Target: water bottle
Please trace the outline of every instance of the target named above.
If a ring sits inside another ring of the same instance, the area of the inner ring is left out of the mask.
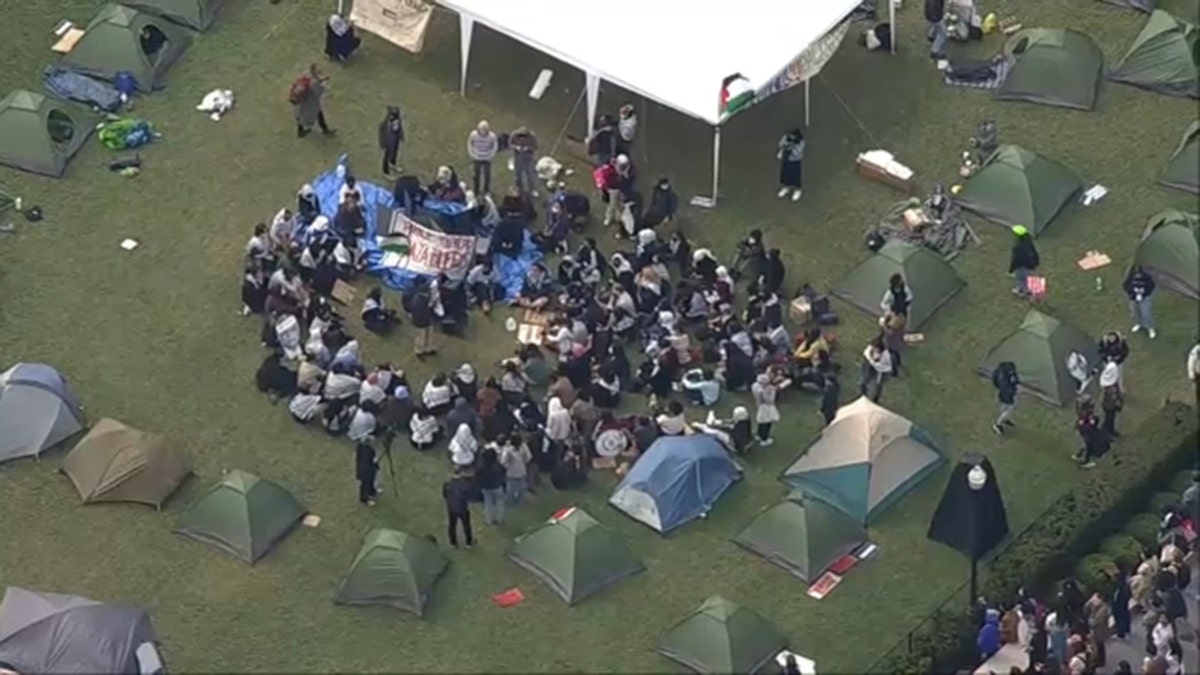
[[[1103,281],[1101,276],[1097,276],[1095,280],[1095,284],[1097,292],[1103,291]]]

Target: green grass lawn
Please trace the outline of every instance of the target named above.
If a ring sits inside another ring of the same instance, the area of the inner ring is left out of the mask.
[[[746,480],[728,493],[710,516],[664,539],[604,505],[614,481],[602,474],[578,497],[543,492],[499,530],[483,528],[478,549],[457,552],[423,622],[389,610],[334,607],[330,597],[368,528],[383,526],[444,537],[440,494],[446,460],[397,449],[398,498],[389,492],[374,511],[356,504],[350,444],[298,426],[254,391],[251,378],[262,356],[255,321],[237,316],[241,250],[252,226],[292,200],[296,189],[348,151],[364,178],[376,179],[375,128],[387,104],[403,105],[409,139],[404,164],[426,176],[441,162],[464,165],[465,134],[480,117],[502,129],[527,122],[549,147],[578,97],[582,76],[483,28],[477,29],[468,99],[457,94],[457,21],[439,12],[423,54],[415,58],[369,36],[352,65],[327,67],[334,78],[326,109],[338,137],[296,139],[285,92],[298,70],[319,57],[326,2],[228,3],[228,7],[171,72],[166,92],[140,101],[135,113],[155,123],[165,139],[144,151],[144,172],[130,181],[105,170],[110,153],[92,141],[61,182],[0,170],[0,186],[45,209],[47,220],[0,239],[0,362],[45,361],[68,373],[89,414],[168,434],[192,453],[200,475],[161,513],[130,506],[80,507],[67,480],[57,473],[62,451],[0,467],[0,582],[139,604],[151,610],[173,670],[508,671],[655,671],[672,667],[652,652],[657,637],[709,594],[720,593],[768,616],[826,673],[865,669],[963,581],[968,567],[960,556],[923,536],[948,472],[938,473],[870,529],[882,551],[820,603],[784,571],[740,550],[728,540],[753,513],[785,492],[775,477],[820,428],[814,400],[788,400],[777,445],[748,459]],[[945,88],[924,57],[919,2],[901,10],[901,53],[893,60],[846,45],[814,85],[805,197],[799,206],[774,200],[774,142],[804,115],[800,90],[739,115],[724,135],[723,201],[715,212],[686,212],[687,233],[726,256],[746,229],[761,226],[789,260],[789,288],[803,281],[827,287],[863,257],[862,232],[899,195],[853,174],[854,154],[881,145],[915,168],[923,185],[953,178],[958,156],[979,118],[994,116],[1005,140],[1061,160],[1111,191],[1098,207],[1070,207],[1038,242],[1051,284],[1050,311],[1093,332],[1129,326],[1120,281],[1146,217],[1164,208],[1195,208],[1194,198],[1155,186],[1157,176],[1196,110],[1195,102],[1106,85],[1096,113],[992,102],[986,94]],[[1018,325],[1027,307],[1008,294],[1006,232],[975,219],[983,243],[954,262],[970,286],[923,327],[928,339],[910,351],[906,377],[889,384],[883,402],[931,431],[952,454],[987,452],[997,469],[1015,531],[1031,521],[1077,478],[1070,413],[1026,399],[1018,412],[1019,431],[1002,441],[989,431],[995,393],[972,369],[992,344]],[[628,540],[649,569],[596,598],[571,609],[501,556],[508,539],[544,518],[572,498]],[[301,528],[254,568],[170,532],[183,505],[229,467],[255,472],[285,484],[323,521],[318,529]],[[1159,339],[1134,336],[1129,371],[1130,405],[1120,423],[1129,430],[1170,396],[1187,392],[1182,363],[1196,336],[1197,306],[1165,291],[1158,294]],[[0,89],[37,88],[58,19],[87,23],[98,2],[33,3],[0,0]],[[643,177],[670,174],[684,197],[707,190],[711,136],[706,126],[653,106],[643,108]],[[1112,64],[1139,32],[1142,16],[1088,0],[1001,2],[1027,26],[1073,26],[1094,35]],[[418,387],[431,372],[469,359],[486,366],[512,349],[500,317],[475,319],[465,340],[444,341],[440,359],[414,364],[408,337],[363,340],[368,359],[402,363]],[[848,373],[875,320],[839,303]],[[204,93],[218,86],[235,90],[238,108],[218,124],[193,109]],[[1112,255],[1102,291],[1073,262],[1094,247]],[[540,67],[555,68],[555,83],[540,103],[524,95]],[[497,609],[488,597],[518,585],[529,599],[514,609]],[[1161,6],[1195,20],[1195,2],[1163,0]],[[626,97],[606,87],[601,107],[614,110]],[[126,236],[142,242],[132,254],[117,248]],[[1126,438],[1117,451],[1137,452],[1137,438]],[[570,130],[582,132],[581,108]]]

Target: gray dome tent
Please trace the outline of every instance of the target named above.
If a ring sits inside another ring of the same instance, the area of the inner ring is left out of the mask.
[[[104,604],[78,596],[38,592],[9,586],[0,605],[0,661],[19,673],[103,673],[135,675],[166,672],[157,645],[158,640],[148,614],[143,610],[132,606]]]
[[[21,363],[0,374],[0,462],[26,457],[38,457],[41,453],[83,430],[85,423],[81,406],[69,390],[65,377],[48,365],[32,363]]]

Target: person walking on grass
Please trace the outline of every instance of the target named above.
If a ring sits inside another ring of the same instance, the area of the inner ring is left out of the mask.
[[[492,163],[499,151],[499,140],[486,120],[481,120],[468,136],[467,145],[468,154],[473,166],[473,189],[477,199],[490,191]]]
[[[453,547],[458,548],[458,528],[461,527],[466,546],[470,548],[475,544],[471,526],[470,499],[473,488],[470,480],[462,469],[456,468],[453,472],[452,477],[443,484],[442,494],[446,509],[448,524],[448,540]]]
[[[490,444],[484,448],[481,457],[481,463],[475,475],[477,485],[482,493],[486,522],[493,526],[502,524],[505,519],[505,493],[506,471],[499,461],[496,446]]]
[[[1102,430],[1110,439],[1120,437],[1115,427],[1117,415],[1123,408],[1124,400],[1119,379],[1119,366],[1113,362],[1109,362],[1104,367],[1100,375],[1101,397],[1101,407],[1103,414]]]
[[[367,506],[375,506],[377,494],[376,482],[379,466],[379,459],[373,446],[367,441],[357,443],[355,452],[356,476],[359,486],[359,502]]]
[[[379,144],[383,154],[382,165],[383,174],[390,177],[394,173],[400,171],[399,158],[402,145],[405,139],[403,125],[399,108],[394,106],[388,106],[385,117],[379,127]]]
[[[329,77],[322,74],[316,64],[312,64],[307,71],[294,81],[289,92],[289,102],[293,103],[294,115],[297,125],[297,136],[302,138],[310,133],[314,125],[318,126],[324,135],[332,135],[336,133],[327,123],[323,110],[323,97],[328,87]]]
[[[509,146],[512,152],[514,176],[517,189],[523,198],[528,199],[538,197],[537,187],[538,181],[536,170],[537,152],[539,147],[537,137],[524,125],[514,130],[509,136]]]
[[[1012,361],[1005,361],[998,364],[992,374],[992,383],[996,390],[1000,409],[999,414],[992,426],[993,431],[998,435],[1004,435],[1006,427],[1016,427],[1011,418],[1015,410],[1017,394],[1020,382],[1016,366]]]
[[[1015,278],[1015,284],[1011,292],[1020,297],[1027,298],[1031,295],[1028,282],[1028,278],[1032,272],[1036,271],[1040,264],[1040,258],[1032,237],[1027,228],[1022,225],[1017,225],[1010,228],[1014,238],[1010,256],[1009,274]]]
[[[1152,308],[1152,297],[1156,289],[1156,284],[1153,278],[1145,271],[1141,265],[1133,265],[1123,285],[1124,290],[1129,298],[1131,312],[1133,320],[1131,331],[1136,333],[1144,329],[1150,339],[1156,338]]]
[[[781,199],[791,196],[792,201],[799,201],[802,195],[802,167],[806,145],[803,133],[798,129],[791,129],[779,140],[777,156],[780,162],[779,181],[781,187],[777,195]]]
[[[863,353],[863,361],[861,366],[859,386],[860,395],[868,397],[872,401],[877,403],[881,397],[884,383],[886,379],[893,371],[892,359],[881,338],[875,338],[865,349]]]

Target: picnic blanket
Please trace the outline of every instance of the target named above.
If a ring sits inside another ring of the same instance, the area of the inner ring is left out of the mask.
[[[1011,68],[1012,62],[1008,59],[1000,59],[990,64],[995,75],[989,78],[981,80],[959,78],[954,76],[954,68],[949,68],[943,72],[943,83],[949,86],[986,91],[994,91],[1004,82]],[[979,65],[985,65],[981,61]]]
[[[378,241],[380,206],[386,211],[398,208],[391,190],[361,179],[358,184],[363,196],[363,212],[366,225],[366,235],[359,243],[364,256],[367,272],[379,277],[385,286],[397,290],[404,290],[420,279],[429,279],[428,275],[417,274],[412,271],[381,265],[385,254]],[[492,258],[497,280],[504,288],[509,299],[517,296],[528,272],[543,256],[526,231],[524,246],[518,258],[497,254]],[[332,220],[336,214],[339,192],[344,181],[337,170],[337,166],[347,166],[348,156],[341,155],[334,168],[317,176],[311,183],[319,199],[323,214]],[[427,201],[423,208],[443,216],[462,214],[462,206]],[[296,232],[297,237],[307,238],[307,223]],[[487,233],[476,232],[476,236],[486,236]]]

